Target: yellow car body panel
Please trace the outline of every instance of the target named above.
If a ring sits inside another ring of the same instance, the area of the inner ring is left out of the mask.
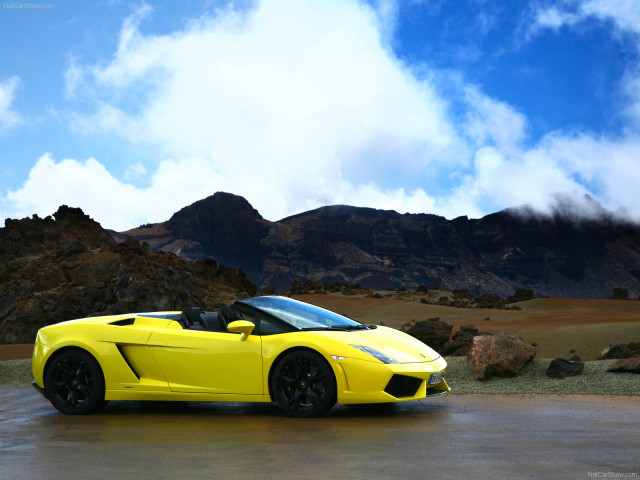
[[[222,331],[187,330],[182,328],[178,321],[157,317],[177,315],[181,312],[155,312],[151,314],[128,314],[75,320],[45,327],[38,332],[32,360],[32,367],[35,383],[44,390],[44,373],[49,359],[62,349],[72,348],[85,350],[97,360],[104,376],[105,400],[249,401],[258,402],[274,401],[270,386],[270,375],[280,357],[295,349],[313,350],[321,355],[330,366],[335,378],[337,402],[345,404],[362,403],[395,402],[423,398],[428,395],[448,392],[449,388],[444,378],[446,363],[442,357],[423,343],[399,331],[385,327],[353,331],[296,331],[267,335],[247,335]],[[418,388],[409,396],[391,395],[388,387],[393,376],[419,382]],[[371,347],[394,359],[397,363],[385,363],[351,345]],[[430,385],[431,378],[438,381]]]
[[[251,336],[245,341],[240,341],[240,335],[226,332],[179,331],[175,332],[163,332],[153,332],[149,341],[154,344],[150,349],[161,371],[163,371],[172,391],[187,393],[227,393],[260,395],[264,394],[262,364],[262,342],[260,336]]]

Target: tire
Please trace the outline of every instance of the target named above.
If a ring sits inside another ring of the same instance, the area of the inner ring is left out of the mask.
[[[271,391],[278,406],[286,413],[295,417],[313,417],[321,415],[333,407],[336,402],[336,383],[331,368],[322,356],[312,351],[293,351],[282,358],[275,367],[272,379]]]
[[[47,368],[44,381],[47,397],[56,409],[65,414],[85,414],[92,413],[101,408],[106,404],[104,397],[105,392],[103,375],[99,365],[92,355],[82,350],[66,350],[54,357]]]

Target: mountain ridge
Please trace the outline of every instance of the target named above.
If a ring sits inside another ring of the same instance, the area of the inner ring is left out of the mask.
[[[168,251],[191,261],[211,257],[223,264],[242,269],[257,286],[273,285],[280,290],[287,290],[293,281],[340,282],[378,288],[432,286],[507,296],[519,288],[531,289],[540,295],[591,298],[606,298],[614,287],[625,287],[633,297],[640,295],[640,227],[608,213],[588,198],[594,216],[582,218],[572,215],[577,207],[561,202],[553,216],[546,216],[524,209],[507,209],[475,220],[462,216],[451,220],[429,213],[401,214],[395,211],[344,205],[325,206],[290,216],[274,222],[267,220],[243,197],[218,191],[213,195],[181,209],[167,221],[113,234],[119,241],[129,236],[149,243],[152,249]]]

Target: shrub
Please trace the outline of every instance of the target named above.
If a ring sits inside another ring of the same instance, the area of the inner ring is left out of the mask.
[[[613,300],[628,300],[629,298],[629,294],[628,289],[619,287],[614,287],[612,290],[611,296],[609,298]]]
[[[514,294],[508,297],[505,301],[506,304],[513,303],[535,299],[535,294],[534,296],[533,290],[527,289],[520,289],[516,290]]]

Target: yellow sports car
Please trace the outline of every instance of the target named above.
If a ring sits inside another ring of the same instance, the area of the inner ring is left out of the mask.
[[[444,393],[450,390],[444,379],[446,362],[439,354],[415,338],[391,328],[363,324],[319,307],[284,297],[266,296],[240,300],[216,313],[193,308],[180,312],[140,313],[79,319],[44,327],[38,331],[32,362],[34,385],[59,411],[70,415],[94,412],[110,400],[144,400],[276,402],[284,412],[297,417],[317,416],[329,410],[336,402],[344,404],[392,402],[411,400]]]

